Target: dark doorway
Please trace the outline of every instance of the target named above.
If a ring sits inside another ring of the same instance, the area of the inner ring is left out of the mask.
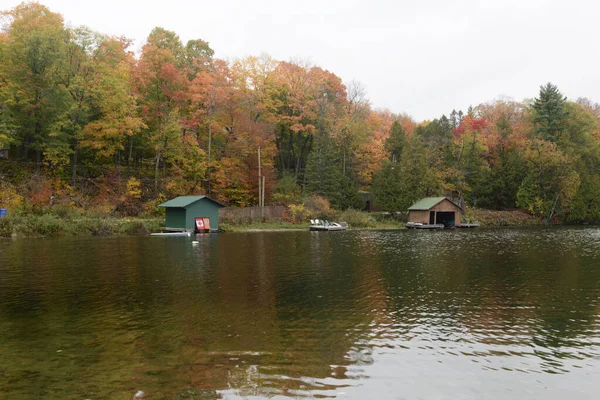
[[[455,225],[455,212],[437,212],[437,224],[442,224],[446,227],[450,227]]]
[[[435,224],[435,211],[430,211],[429,220],[429,224],[431,225]]]

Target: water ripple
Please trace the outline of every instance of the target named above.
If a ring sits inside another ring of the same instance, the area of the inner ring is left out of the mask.
[[[0,241],[0,398],[258,398],[282,396],[296,398],[449,398],[526,398],[585,399],[600,391],[600,268],[600,230],[595,228],[545,228],[427,232],[405,231],[352,231],[327,234],[303,232],[201,235],[194,247],[187,239],[161,238],[66,238],[36,241]]]

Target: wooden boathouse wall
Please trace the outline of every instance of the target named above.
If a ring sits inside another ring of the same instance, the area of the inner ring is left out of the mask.
[[[194,232],[196,229],[196,218],[207,218],[209,222],[211,231],[218,231],[219,227],[219,211],[224,205],[217,201],[202,195],[203,196],[180,196],[158,205],[165,208],[165,231],[183,231]]]
[[[444,199],[434,206],[427,210],[409,210],[409,222],[417,222],[425,224],[429,224],[430,220],[430,212],[432,211],[436,213],[439,212],[455,212],[455,224],[460,226],[461,222],[462,209],[447,199]],[[437,214],[435,217],[434,223],[437,223]]]

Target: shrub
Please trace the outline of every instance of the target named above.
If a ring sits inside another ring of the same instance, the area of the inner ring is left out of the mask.
[[[72,206],[61,204],[60,205],[56,205],[52,207],[48,210],[50,213],[55,215],[63,219],[71,220],[77,218],[81,216],[81,211],[78,209]]]
[[[114,210],[114,206],[107,202],[102,202],[95,205],[88,210],[87,215],[91,217],[98,218],[108,218],[112,217]]]
[[[149,235],[150,231],[144,222],[140,220],[135,220],[131,221],[127,220],[123,227],[122,232],[131,235]]]
[[[37,218],[37,231],[42,235],[57,235],[62,233],[64,234],[65,229],[65,225],[64,221],[57,216],[49,214],[47,214]]]
[[[87,219],[87,231],[91,234],[95,236],[105,236],[112,235],[116,230],[116,225],[113,221],[109,219],[99,218],[93,219]]]
[[[144,221],[149,232],[160,232],[164,227],[164,219],[160,218],[162,219],[154,219],[146,220]]]
[[[13,232],[13,221],[11,217],[0,217],[0,237],[11,237]]]
[[[301,190],[297,183],[296,178],[294,175],[287,173],[277,182],[275,189],[272,200],[274,204],[278,204],[287,206],[293,203],[297,202],[300,196]]]
[[[18,235],[27,236],[51,236],[64,234],[66,230],[66,224],[57,216],[49,214],[46,214],[41,216],[33,215],[21,216],[18,221],[15,221],[13,228],[14,232]]]
[[[336,222],[347,222],[350,227],[359,228],[371,228],[376,227],[377,221],[371,214],[353,209],[347,209],[349,210],[342,211],[335,213]]]
[[[292,222],[299,223],[307,220],[308,218],[308,212],[304,206],[302,205],[291,204],[288,208]]]
[[[26,193],[28,206],[31,210],[37,213],[41,213],[42,209],[51,205],[53,194],[52,182],[47,177],[40,175],[33,175],[21,184],[23,193]]]
[[[303,200],[303,205],[307,212],[309,214],[313,217],[318,218],[327,219],[331,217],[333,213],[328,200],[318,195],[314,194],[307,197]]]
[[[9,210],[9,212],[14,212],[18,211],[22,209],[24,205],[24,198],[13,185],[9,184],[10,183],[0,181],[0,208],[3,208]]]
[[[143,204],[142,211],[140,214],[140,217],[148,218],[153,217],[164,217],[165,213],[165,209],[161,207],[157,207],[161,204],[167,201],[167,199],[165,195],[161,193],[154,199],[147,202]]]

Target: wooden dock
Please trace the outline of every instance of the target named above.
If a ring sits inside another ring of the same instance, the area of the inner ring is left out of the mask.
[[[475,228],[481,226],[477,223],[464,223],[455,225],[447,226],[440,224],[428,224],[412,223],[410,222],[405,224],[405,227],[409,229],[427,229],[429,230],[434,229],[438,229],[469,228]]]
[[[410,222],[405,225],[406,228],[411,229],[443,229],[446,227],[442,224],[430,224],[410,223]]]
[[[480,226],[480,224],[476,223],[464,223],[456,225],[456,228],[476,228]]]

